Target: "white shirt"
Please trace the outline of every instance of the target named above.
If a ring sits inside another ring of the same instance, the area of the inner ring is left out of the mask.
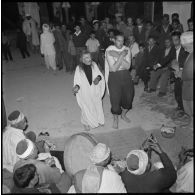
[[[178,61],[179,54],[180,52],[181,47],[180,45],[177,49],[176,47],[176,60]]]
[[[89,38],[86,43],[87,48],[89,52],[95,52],[99,49],[98,48],[100,45],[99,41],[97,39],[93,39]]]
[[[132,58],[134,58],[136,54],[140,53],[139,52],[139,46],[135,41],[130,47],[131,54]]]
[[[22,140],[26,138],[24,134],[23,130],[17,129],[10,126],[7,126],[4,133],[3,134],[3,168],[5,168],[9,170],[11,172],[13,172],[13,168],[15,164],[19,159],[17,156],[16,151],[17,144]]]

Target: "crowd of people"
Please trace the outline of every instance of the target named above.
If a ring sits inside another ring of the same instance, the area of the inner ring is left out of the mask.
[[[143,193],[174,192],[194,192],[193,183],[193,149],[183,148],[178,155],[178,162],[174,165],[167,154],[162,148],[154,135],[150,135],[139,148],[130,151],[127,155],[125,159],[120,159],[113,156],[112,152],[108,146],[102,143],[97,143],[89,154],[90,164],[86,165],[86,169],[82,169],[72,175],[67,173],[64,166],[63,155],[63,151],[55,151],[51,150],[47,142],[43,139],[38,140],[34,132],[25,133],[28,125],[27,118],[19,111],[13,111],[8,117],[8,123],[3,134],[3,178],[3,193],[87,193]],[[155,162],[152,160],[153,153],[159,156],[160,161]]]
[[[166,96],[169,82],[174,82],[174,89],[175,99],[178,105],[174,116],[184,120],[188,120],[188,124],[193,125],[193,20],[189,18],[188,23],[189,30],[183,33],[183,26],[180,22],[178,13],[173,13],[171,25],[168,14],[164,14],[160,25],[155,25],[150,21],[145,21],[141,18],[137,18],[135,23],[132,18],[127,18],[127,23],[119,13],[113,22],[107,16],[104,21],[94,20],[91,24],[82,16],[77,24],[74,15],[68,25],[56,23],[42,24],[42,34],[36,29],[36,24],[32,17],[27,14],[22,27],[18,29],[17,44],[23,58],[30,56],[27,45],[36,53],[40,52],[44,59],[47,68],[55,72],[64,68],[68,72],[74,73],[73,93],[76,97],[78,104],[81,109],[81,122],[86,130],[104,125],[104,115],[102,101],[106,88],[109,95],[113,117],[113,128],[118,129],[119,117],[128,123],[132,122],[126,115],[132,107],[134,95],[134,85],[138,84],[140,79],[144,82],[144,92],[151,93],[157,91],[158,80],[160,85],[158,97]],[[22,193],[122,193],[131,192],[135,193],[164,192],[169,192],[174,184],[177,192],[193,192],[193,150],[186,149],[180,153],[179,165],[175,168],[168,156],[160,146],[157,140],[153,138],[148,141],[148,147],[158,155],[161,161],[156,167],[151,161],[151,156],[142,148],[130,151],[124,161],[120,160],[115,163],[112,159],[112,153],[109,147],[101,143],[96,145],[90,154],[91,164],[87,169],[79,171],[73,176],[67,175],[59,152],[52,153],[50,146],[45,140],[38,140],[34,132],[25,133],[28,126],[27,118],[19,111],[14,111],[8,117],[9,124],[5,127],[3,134],[3,192]],[[11,56],[9,40],[3,35],[2,39],[4,56],[6,60]]]

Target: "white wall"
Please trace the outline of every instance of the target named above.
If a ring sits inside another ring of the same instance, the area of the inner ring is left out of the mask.
[[[184,1],[180,2],[163,2],[163,14],[169,14],[170,18],[171,21],[171,14],[174,13],[178,13],[179,15],[180,21],[183,25],[184,29],[184,31],[188,30],[187,21],[191,16],[191,3],[193,2],[187,1]]]

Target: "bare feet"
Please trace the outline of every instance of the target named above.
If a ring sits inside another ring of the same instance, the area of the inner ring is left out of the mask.
[[[85,132],[86,131],[90,131],[90,129],[89,125],[84,125]]]
[[[125,115],[121,115],[121,117],[125,122],[130,123],[132,121]]]

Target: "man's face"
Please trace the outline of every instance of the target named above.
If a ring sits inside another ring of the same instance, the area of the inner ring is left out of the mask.
[[[91,39],[95,39],[95,34],[92,34],[90,35]]]
[[[26,130],[28,126],[28,122],[26,116],[22,121],[17,124],[17,128],[21,129],[22,130]]]
[[[85,19],[83,18],[81,18],[80,21],[83,26],[85,23]]]
[[[82,57],[82,62],[86,65],[91,65],[92,61],[91,56],[90,54],[84,54]]]
[[[188,25],[189,30],[192,31],[193,31],[193,22],[189,22]]]
[[[178,27],[178,23],[177,22],[173,22],[172,25],[173,29],[177,29]]]
[[[171,46],[171,42],[168,38],[166,41],[165,39],[165,46],[166,48],[170,48]]]
[[[66,31],[67,27],[66,29],[66,25],[62,25],[61,29],[63,30],[61,31]]]
[[[76,32],[79,32],[80,31],[80,27],[78,26],[75,27]]]
[[[144,53],[144,47],[139,47],[140,52],[143,53]]]
[[[181,44],[180,39],[178,36],[172,36],[172,39],[174,46],[179,46]]]
[[[107,23],[109,23],[109,18],[107,16],[105,19],[106,24]]]
[[[138,26],[142,24],[142,20],[139,18],[137,18],[136,21],[136,23]]]
[[[134,43],[135,41],[135,40],[134,36],[129,36],[129,39],[130,43]]]
[[[151,47],[152,46],[154,46],[155,42],[156,41],[152,38],[151,37],[148,41],[148,45]]]
[[[115,42],[115,46],[119,49],[121,49],[123,47],[124,41],[124,37],[122,36],[117,36]]]
[[[146,30],[150,31],[152,29],[152,25],[149,23],[147,23],[146,26]]]
[[[109,33],[109,37],[114,37],[114,35],[113,31],[110,31]]]
[[[117,23],[121,22],[121,17],[116,17],[116,21]]]
[[[93,25],[95,30],[99,29],[99,23],[97,22]]]
[[[162,24],[164,25],[168,25],[169,23],[169,19],[167,17],[163,17]]]
[[[177,15],[173,15],[172,18],[172,20],[177,19],[179,19]]]
[[[133,24],[131,23],[133,22],[131,17],[130,16],[127,20],[128,25],[129,24]]]

